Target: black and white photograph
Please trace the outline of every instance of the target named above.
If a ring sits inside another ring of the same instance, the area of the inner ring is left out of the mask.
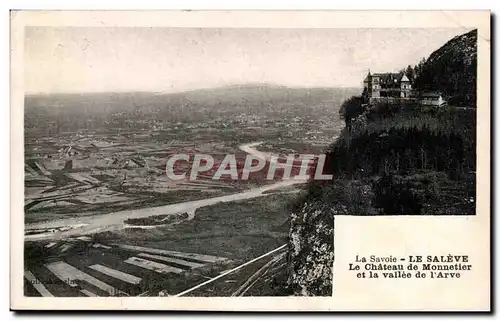
[[[82,26],[25,25],[22,39],[24,191],[23,222],[23,296],[36,298],[55,297],[335,297],[336,274],[337,220],[352,217],[356,222],[381,218],[448,220],[479,216],[477,179],[478,73],[478,29],[467,25],[452,27],[277,28],[124,26]],[[352,253],[352,264],[341,268],[355,271],[362,262],[368,278],[405,278],[403,264],[422,261],[431,278],[454,278],[454,271],[441,271],[447,254],[460,265],[456,270],[471,270],[465,253],[410,253],[401,259],[388,249],[379,253]]]

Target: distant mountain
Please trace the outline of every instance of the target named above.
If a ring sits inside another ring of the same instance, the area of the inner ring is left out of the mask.
[[[430,89],[435,90],[439,90],[449,96],[449,103],[457,105],[476,106],[476,100],[477,62],[477,29],[453,38],[440,48],[432,53],[424,64],[418,76],[415,81],[415,87],[421,90]]]
[[[204,89],[175,93],[133,92],[30,95],[25,95],[25,129],[31,132],[42,133],[54,130],[58,132],[73,131],[81,129],[101,129],[112,124],[126,128],[130,122],[153,120],[163,122],[193,121],[197,122],[217,118],[230,118],[241,114],[274,117],[312,115],[336,115],[342,101],[357,92],[360,88],[293,88],[282,86],[263,84],[246,84]]]
[[[25,100],[25,109],[28,113],[32,109],[56,107],[60,109],[58,113],[69,111],[80,113],[129,112],[140,110],[144,112],[171,111],[188,112],[192,110],[220,108],[231,107],[231,111],[245,110],[249,107],[254,108],[261,106],[278,108],[280,103],[295,102],[309,103],[326,100],[337,100],[342,101],[347,95],[359,89],[339,88],[293,88],[282,86],[257,84],[237,85],[215,88],[203,89],[174,93],[134,92],[106,93],[59,94],[41,95],[26,95]]]

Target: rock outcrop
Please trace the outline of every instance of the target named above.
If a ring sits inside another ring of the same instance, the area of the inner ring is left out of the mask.
[[[289,257],[290,267],[290,272],[288,280],[289,292],[295,295],[310,296],[331,296],[332,292],[334,248],[333,238],[334,234],[334,211],[326,206],[318,202],[312,203],[305,203],[300,210],[291,214],[289,241],[290,250]]]

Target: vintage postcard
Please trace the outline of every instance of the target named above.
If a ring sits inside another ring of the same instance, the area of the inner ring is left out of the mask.
[[[17,310],[142,310],[255,311],[490,311],[490,11],[481,11],[57,11],[11,11],[11,308]]]

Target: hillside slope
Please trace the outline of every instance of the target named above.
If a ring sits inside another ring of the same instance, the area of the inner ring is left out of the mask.
[[[440,48],[431,54],[423,65],[420,73],[415,82],[416,89],[436,89],[445,93],[449,98],[451,104],[475,107],[476,103],[477,58],[477,30],[473,30],[465,34],[456,37],[452,39]]]
[[[451,40],[429,57],[418,80],[419,89],[441,90],[447,93],[456,104],[470,106],[475,108],[456,108],[452,106],[437,109],[418,106],[361,106],[361,99],[351,99],[359,113],[351,119],[338,139],[327,150],[326,172],[334,175],[334,181],[310,182],[291,210],[289,241],[290,255],[287,290],[295,295],[332,296],[332,268],[334,257],[334,215],[475,215],[476,126],[475,93],[476,83],[476,46],[477,32],[473,31]]]

